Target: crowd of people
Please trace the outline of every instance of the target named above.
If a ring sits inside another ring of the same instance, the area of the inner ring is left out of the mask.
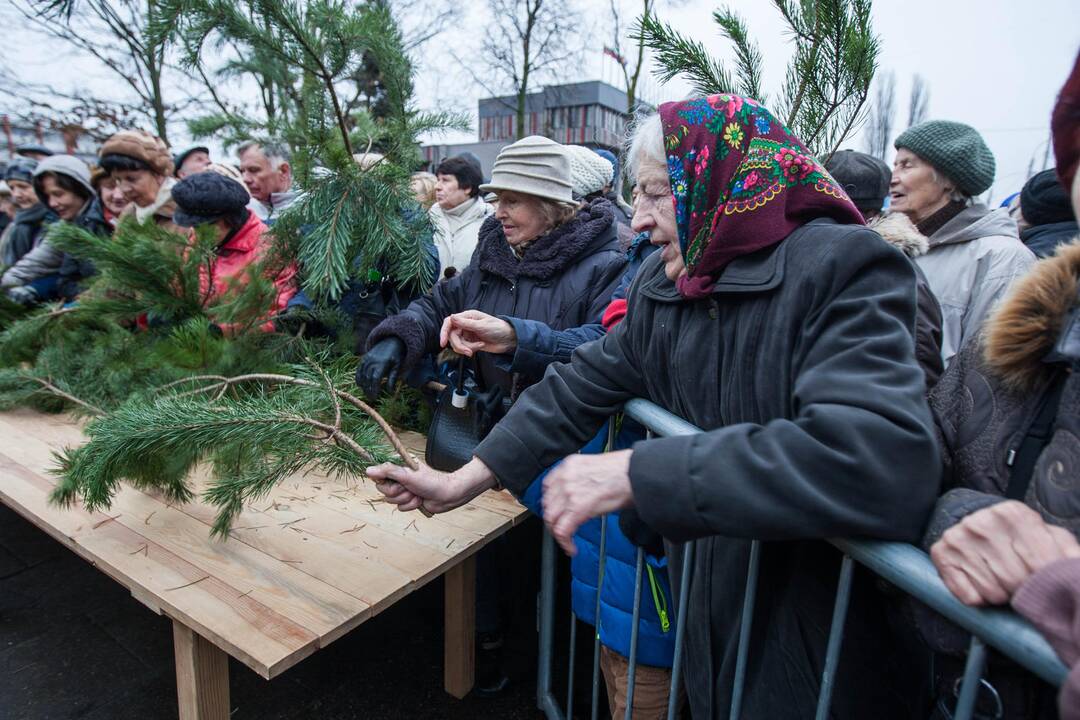
[[[435,272],[429,291],[407,293],[357,280],[340,306],[364,322],[355,380],[370,398],[403,380],[417,385],[437,375],[449,388],[436,402],[473,409],[465,450],[428,447],[439,468],[381,465],[368,471],[388,500],[403,510],[447,511],[494,487],[508,489],[541,517],[572,560],[574,612],[597,629],[611,711],[626,712],[635,545],[649,551],[633,716],[666,717],[674,645],[673,616],[685,542],[694,539],[682,688],[692,717],[723,717],[731,703],[750,543],[761,539],[760,582],[742,709],[745,717],[802,718],[814,715],[841,557],[824,539],[854,536],[913,543],[926,549],[949,590],[970,606],[1011,604],[1039,627],[1069,665],[1080,659],[1080,383],[1080,253],[1076,216],[1080,203],[1080,56],[1050,119],[1057,167],[1034,175],[998,208],[977,200],[995,181],[995,157],[976,128],[946,119],[923,122],[898,135],[892,168],[873,156],[845,149],[822,161],[754,99],[727,93],[666,104],[634,121],[623,156],[530,135],[502,149],[488,175],[475,155],[453,156],[412,177],[413,200],[402,214],[427,213]],[[7,165],[0,188],[2,286],[7,298],[22,305],[76,301],[96,273],[92,263],[52,246],[49,226],[65,222],[106,238],[129,216],[192,240],[196,228],[210,228],[216,251],[199,279],[207,299],[227,295],[270,250],[273,225],[303,196],[293,177],[287,144],[249,141],[218,162],[203,145],[175,153],[149,132],[125,129],[103,143],[96,165],[27,145]],[[951,717],[965,642],[957,627],[858,572],[832,704],[835,717]],[[1080,717],[1080,667],[1059,694],[1001,660],[988,668],[981,704],[999,702],[1002,717]],[[479,690],[498,694],[509,682],[501,666],[500,557],[486,549],[478,565]],[[622,422],[612,451],[604,452],[607,420],[634,397],[647,398],[705,430],[700,435],[651,439],[632,422]],[[304,267],[285,261],[265,270],[275,294],[260,329],[313,302],[301,289]],[[600,544],[609,552],[603,589],[597,583]],[[618,192],[622,175],[632,182],[631,204]],[[354,158],[364,168],[380,161],[370,152]],[[447,347],[459,360],[438,359]]]

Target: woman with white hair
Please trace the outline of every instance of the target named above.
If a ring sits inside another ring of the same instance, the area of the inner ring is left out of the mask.
[[[973,199],[988,189],[994,180],[995,158],[976,129],[958,122],[934,120],[915,125],[900,135],[894,143],[897,150],[890,187],[890,211],[905,213],[929,242],[928,253],[916,258],[942,308],[942,358],[947,366],[968,339],[978,334],[984,319],[1011,284],[1035,262],[1035,256],[1019,239],[1017,224],[1003,207],[993,210]]]
[[[742,704],[743,717],[800,719],[814,716],[842,556],[825,538],[855,536],[911,541],[919,537],[937,489],[939,459],[912,336],[916,313],[915,274],[908,260],[863,225],[861,215],[797,137],[756,101],[731,94],[662,105],[635,133],[628,160],[639,190],[633,224],[661,249],[645,261],[631,289],[626,318],[601,340],[578,348],[568,364],[552,365],[475,450],[473,461],[451,474],[387,464],[368,470],[390,502],[405,510],[447,511],[500,484],[519,494],[543,469],[580,448],[631,397],[647,398],[705,430],[703,434],[643,440],[629,449],[597,455],[571,455],[544,478],[545,523],[568,553],[575,529],[592,517],[618,510],[665,538],[672,575],[682,566],[683,542],[697,540],[688,600],[684,685],[694,718],[724,717],[731,705],[750,540],[761,539],[760,576]],[[833,718],[911,717],[923,710],[916,691],[924,672],[890,634],[883,600],[870,577],[856,571],[832,709]]]

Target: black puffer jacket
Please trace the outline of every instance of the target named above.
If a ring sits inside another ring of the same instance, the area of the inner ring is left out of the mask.
[[[64,301],[71,301],[80,293],[84,285],[84,281],[94,275],[96,271],[92,261],[78,258],[69,253],[64,253],[59,270],[58,294]],[[106,238],[110,233],[109,227],[105,220],[102,207],[99,200],[95,197],[75,220],[74,224],[91,233]]]
[[[863,226],[840,226],[828,220],[805,224],[778,245],[735,259],[724,269],[709,299],[684,300],[666,275],[658,252],[645,261],[630,291],[627,316],[611,333],[576,349],[569,364],[551,364],[542,382],[529,388],[475,451],[507,488],[520,494],[544,468],[582,447],[629,398],[644,397],[706,430],[704,434],[645,440],[634,445],[629,470],[635,509],[643,521],[666,538],[673,588],[679,587],[684,541],[697,539],[688,602],[684,682],[693,718],[725,718],[730,707],[751,537],[762,540],[760,578],[742,709],[742,717],[801,720],[815,715],[841,557],[823,538],[858,536],[909,541],[918,539],[938,487],[939,459],[912,336],[916,313],[915,275],[908,260]],[[912,718],[921,710],[915,690],[923,674],[889,631],[883,599],[869,576],[857,570],[830,718]]]
[[[369,335],[368,348],[390,335],[400,338],[406,346],[405,369],[411,368],[424,354],[438,351],[440,329],[446,316],[472,308],[493,315],[541,321],[557,331],[599,321],[619,281],[627,259],[618,247],[613,208],[607,200],[596,199],[574,219],[552,230],[529,246],[520,260],[513,254],[498,220],[491,216],[481,225],[477,247],[469,267],[463,273],[436,285],[431,293],[411,303],[404,311],[381,322]],[[516,377],[508,369],[507,359],[481,352],[477,358],[478,378],[484,388],[500,387],[508,393],[538,381],[539,377]]]

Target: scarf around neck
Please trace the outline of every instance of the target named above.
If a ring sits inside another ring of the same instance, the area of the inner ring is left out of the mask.
[[[757,101],[728,93],[660,105],[669,179],[671,183],[679,242],[688,272],[676,282],[679,292],[686,298],[708,297],[725,267],[735,258],[779,243],[799,226],[818,218],[830,218],[845,224],[865,224],[861,215],[837,183],[796,136]]]

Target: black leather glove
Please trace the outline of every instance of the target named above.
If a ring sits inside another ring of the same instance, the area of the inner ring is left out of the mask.
[[[387,337],[376,344],[362,357],[356,373],[356,382],[370,400],[374,400],[379,395],[381,382],[385,378],[389,387],[392,389],[397,380],[406,351],[403,341],[396,337]]]

